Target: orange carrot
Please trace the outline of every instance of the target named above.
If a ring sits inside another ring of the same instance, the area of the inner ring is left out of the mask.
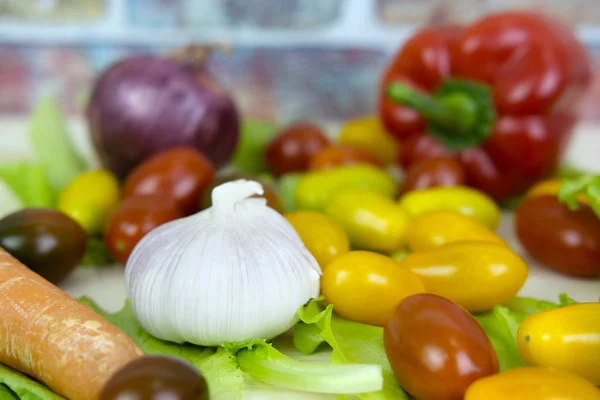
[[[40,380],[58,394],[72,400],[95,400],[106,382],[115,371],[130,361],[141,356],[142,352],[132,340],[119,329],[26,267],[0,247],[0,362]]]

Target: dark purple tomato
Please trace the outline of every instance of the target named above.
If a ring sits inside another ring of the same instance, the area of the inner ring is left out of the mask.
[[[515,229],[520,242],[529,254],[538,261],[547,266],[564,274],[579,277],[595,277],[600,275],[600,221],[591,208],[587,204],[579,203],[579,210],[571,210],[554,195],[539,195],[527,198],[520,206],[515,213]]]
[[[268,145],[265,152],[266,162],[271,173],[276,176],[280,176],[286,173],[308,171],[311,159],[318,153],[325,148],[329,146],[329,142],[322,130],[314,125],[307,123],[297,123],[286,128],[277,135]]]
[[[60,283],[65,277],[69,275],[82,260],[86,250],[87,240],[87,234],[79,224],[66,215],[53,209],[37,208],[31,208],[18,211],[6,216],[0,220],[0,245],[14,257],[29,268],[54,284]]]
[[[164,356],[144,356],[129,363],[116,372],[105,385],[98,400],[209,400],[209,391],[206,381],[196,368],[187,362],[177,358]]]
[[[384,328],[384,342],[385,350],[393,371],[400,384],[410,395],[420,400],[462,400],[468,386],[477,379],[497,373],[499,368],[496,354],[487,336],[474,317],[461,307],[443,297],[431,294],[415,294],[402,300]]]

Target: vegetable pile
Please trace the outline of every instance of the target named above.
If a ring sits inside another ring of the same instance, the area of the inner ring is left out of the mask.
[[[0,225],[0,398],[30,400],[110,400],[123,399],[240,400],[249,378],[286,389],[370,400],[600,399],[600,303],[578,303],[564,294],[555,302],[518,296],[530,273],[526,260],[497,232],[505,200],[519,195],[514,217],[516,234],[527,254],[560,274],[595,280],[600,274],[600,177],[584,174],[564,179],[555,174],[574,119],[574,100],[589,82],[589,67],[582,46],[556,22],[535,14],[501,12],[462,29],[425,29],[405,44],[382,77],[380,116],[348,120],[331,136],[313,121],[300,121],[282,126],[239,118],[232,96],[219,86],[202,63],[204,53],[194,45],[169,57],[137,56],[120,61],[98,77],[88,111],[90,134],[103,166],[95,170],[86,165],[71,142],[59,108],[47,97],[33,113],[30,137],[37,159],[0,166],[2,216]],[[97,266],[121,264],[128,300],[121,311],[109,314],[88,298],[73,299],[57,287],[80,265]],[[279,340],[291,334],[295,349],[308,356],[331,350],[331,362],[303,361],[280,352]],[[539,92],[545,73],[558,76],[552,90]],[[522,42],[503,48],[501,39],[516,33]],[[422,58],[432,48],[435,65]],[[534,143],[531,136],[541,131],[545,139]],[[486,67],[472,69],[474,56]]]

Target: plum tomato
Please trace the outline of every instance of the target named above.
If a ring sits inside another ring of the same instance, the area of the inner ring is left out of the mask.
[[[401,260],[400,264],[420,277],[428,292],[437,294],[445,297],[465,308],[470,312],[480,312],[489,310],[510,300],[516,295],[523,286],[528,276],[528,266],[521,257],[504,244],[478,241],[465,241],[450,243],[424,251],[413,252]]]
[[[518,238],[525,249],[534,259],[551,268],[564,274],[579,277],[595,277],[600,275],[600,221],[590,206],[581,202],[578,210],[571,210],[567,205],[560,202],[555,195],[539,195],[527,198],[519,207],[515,214],[515,227]]]
[[[52,209],[36,208],[31,208],[18,211],[8,215],[0,220],[0,246],[29,268],[40,275],[53,284],[59,284],[80,263],[86,251],[87,239],[87,233],[79,224],[65,214]]]
[[[167,399],[172,400],[209,400],[209,392],[207,383],[205,379],[194,366],[183,360],[173,357],[157,355],[150,355],[133,360],[117,371],[104,386],[98,400],[122,400],[126,399],[149,400]]]
[[[497,373],[499,368],[496,353],[484,331],[473,316],[459,306],[447,299],[433,294],[422,293],[406,297],[396,308],[384,329],[384,343],[385,351],[393,371],[401,386],[412,396],[420,400],[462,400],[467,389],[475,380]]]
[[[198,211],[198,207],[201,196],[211,182],[215,171],[213,166],[207,157],[197,150],[190,148],[181,147],[168,149],[153,156],[141,164],[130,173],[124,182],[123,193],[123,198],[139,195],[163,194],[173,198],[182,212],[188,215]]]
[[[114,211],[118,205],[120,198],[120,193],[119,182],[116,176],[107,170],[101,169],[84,172],[77,177],[68,185],[63,189],[59,196],[57,204],[58,209],[72,218],[76,221],[91,235],[96,235],[103,231],[110,216]]]
[[[337,146],[325,148],[310,159],[309,170],[322,170],[336,167],[342,165],[349,165],[363,163],[368,163],[377,166],[382,166],[380,162],[379,162],[365,150],[356,147],[344,146]]]
[[[349,251],[350,247],[349,239],[343,229],[332,219],[326,215],[315,211],[297,211],[285,214],[285,218],[294,228],[300,237],[305,246],[318,262],[323,270],[337,257]]]
[[[495,232],[499,224],[501,215],[501,211],[497,203],[491,198],[484,193],[472,188],[461,186],[454,187],[433,187],[409,192],[403,195],[399,200],[400,206],[408,212],[411,217],[415,217],[429,212],[445,210],[448,211],[456,211],[474,218]]]
[[[383,326],[391,316],[396,305],[404,298],[412,294],[424,292],[425,288],[419,277],[407,269],[401,267],[399,263],[389,257],[377,253],[365,251],[352,251],[336,257],[324,270],[321,282],[321,291],[329,304],[333,304],[336,313],[350,320],[370,325]]]
[[[397,140],[388,133],[378,117],[367,117],[347,121],[339,133],[338,140],[339,145],[344,146],[349,146],[362,149],[368,153],[382,164],[387,165],[396,163],[400,146]]]
[[[571,304],[567,306],[536,313],[529,316],[520,324],[517,335],[517,342],[520,353],[523,359],[528,365],[550,367],[575,373],[587,379],[592,383],[600,386],[600,302],[595,302]]]
[[[280,176],[286,173],[308,171],[311,158],[325,148],[329,146],[329,141],[321,129],[314,125],[309,123],[302,122],[294,124],[284,129],[273,139],[269,143],[265,151],[266,162],[271,173],[276,176]]]
[[[461,165],[456,159],[448,157],[438,157],[423,160],[415,164],[408,168],[403,184],[403,192],[442,186],[448,187],[466,185],[465,177],[463,169]]]
[[[325,210],[326,214],[340,225],[347,234],[354,248],[389,253],[403,248],[406,242],[406,232],[410,222],[409,215],[389,197],[379,193],[362,188],[341,191],[330,200]]]
[[[508,247],[508,245],[503,239],[488,228],[473,218],[456,211],[435,211],[419,215],[411,220],[406,233],[407,243],[411,251],[415,252],[426,251],[447,244],[452,243],[469,241],[474,242],[488,242]]]
[[[105,236],[105,242],[108,250],[112,257],[118,262],[124,265],[136,244],[149,232],[158,226],[184,216],[182,212],[175,201],[170,197],[158,194],[152,195],[142,195],[130,197],[124,200],[117,210],[112,216],[109,221]]]
[[[354,165],[347,165],[320,171],[312,171],[301,175],[296,184],[294,196],[294,204],[297,209],[313,210],[323,212],[334,196],[344,191],[354,189],[362,189],[382,194],[390,198],[394,197],[397,193],[398,186],[394,178],[383,169],[367,164],[356,164]]]
[[[483,378],[475,382],[468,388],[464,400],[556,400],[560,399],[571,400],[600,400],[600,390],[591,383],[579,375],[555,369],[536,367],[521,367]]]
[[[252,180],[261,184],[263,188],[263,195],[256,195],[251,197],[264,197],[267,201],[267,205],[280,213],[284,212],[282,203],[275,187],[263,179],[247,174],[239,172],[233,172],[215,178],[209,188],[205,191],[201,201],[201,209],[206,209],[212,205],[212,191],[215,187],[224,183],[240,179]]]

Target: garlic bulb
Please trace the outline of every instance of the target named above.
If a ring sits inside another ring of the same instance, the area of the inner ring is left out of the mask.
[[[212,207],[194,215],[159,226],[146,235],[136,246],[127,263],[125,273],[126,288],[134,311],[142,327],[155,337],[178,343],[188,342],[199,345],[214,346],[229,342],[272,338],[291,328],[297,321],[297,311],[299,307],[318,295],[321,270],[314,257],[310,254],[293,228],[282,215],[267,206],[265,198],[251,198],[254,194],[263,195],[262,185],[254,181],[238,180],[218,185],[212,192]]]

